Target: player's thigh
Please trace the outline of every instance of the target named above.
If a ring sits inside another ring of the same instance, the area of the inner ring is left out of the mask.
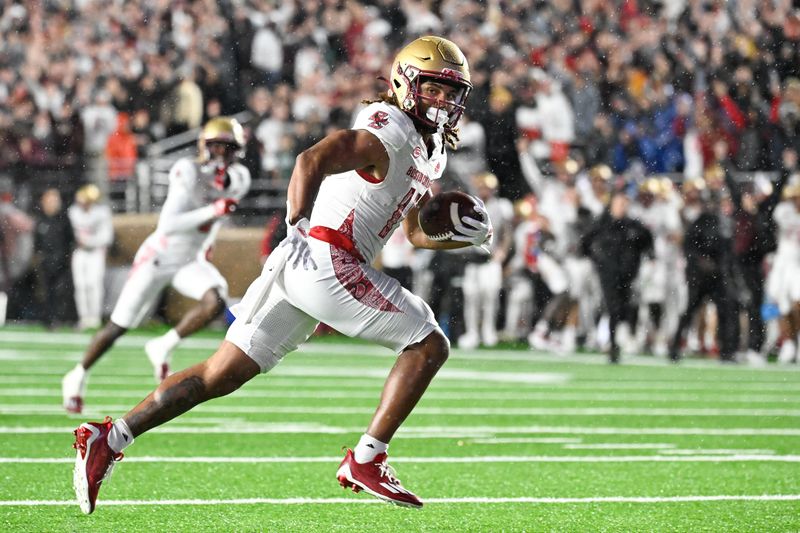
[[[318,320],[308,315],[290,303],[280,283],[273,283],[262,304],[261,296],[265,291],[265,279],[262,275],[251,284],[241,302],[231,308],[231,312],[236,318],[226,334],[226,340],[234,344],[257,363],[262,373],[268,371],[280,362],[284,356],[294,350],[312,334],[318,324]]]
[[[316,243],[311,245],[318,270],[293,269],[289,265],[282,279],[290,301],[306,313],[327,324],[346,335],[370,340],[399,352],[409,345],[420,341],[433,331],[439,329],[432,311],[422,299],[402,287],[398,281],[368,265],[355,260],[343,251],[323,243]]]
[[[103,278],[105,273],[106,259],[106,254],[105,250],[100,249],[96,250],[92,250],[88,259],[89,265],[89,270],[92,274],[92,284],[102,284]]]
[[[211,289],[216,289],[223,299],[227,298],[227,293],[228,289],[227,282],[214,265],[207,261],[200,259],[184,266],[176,273],[170,284],[181,294],[185,296],[199,301],[205,293]]]
[[[76,249],[71,256],[71,269],[74,285],[76,289],[80,289],[88,284],[87,273],[87,260],[85,252],[79,249]]]
[[[119,326],[128,329],[136,327],[175,273],[174,269],[167,269],[155,265],[154,261],[148,261],[134,266],[127,279],[113,310],[110,320]]]

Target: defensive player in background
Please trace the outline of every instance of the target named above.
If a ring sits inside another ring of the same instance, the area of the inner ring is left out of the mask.
[[[400,354],[387,379],[376,412],[354,451],[348,450],[336,474],[340,484],[399,505],[420,507],[423,503],[399,482],[387,462],[387,445],[449,355],[449,344],[427,304],[393,279],[369,265],[401,221],[410,242],[420,248],[451,249],[488,243],[492,228],[482,207],[482,221],[465,216],[453,241],[435,242],[422,233],[417,220],[418,210],[428,199],[431,181],[440,178],[446,162],[445,145],[457,141],[455,129],[471,87],[467,59],[453,42],[430,36],[417,39],[400,51],[391,68],[390,91],[358,113],[353,129],[336,131],[298,156],[288,189],[287,237],[267,261],[261,276],[250,286],[241,304],[231,309],[236,317],[219,349],[208,360],[168,377],[154,392],[116,422],[84,423],[75,431],[77,454],[74,482],[81,510],[92,513],[101,481],[132,439],[203,402],[232,392],[257,375],[266,372],[308,338],[320,320],[347,335],[372,340]]]
[[[174,164],[169,173],[169,189],[156,229],[144,242],[136,253],[131,271],[108,322],[92,339],[81,362],[62,379],[63,406],[68,412],[81,413],[89,370],[116,341],[131,328],[136,327],[164,288],[169,284],[183,295],[200,301],[180,321],[175,327],[162,336],[147,342],[145,349],[158,381],[163,381],[169,374],[170,353],[182,339],[205,326],[225,309],[227,282],[206,257],[218,231],[220,218],[234,211],[238,201],[248,193],[251,181],[249,171],[237,162],[245,143],[242,126],[233,118],[219,117],[209,121],[202,129],[198,143],[199,159],[183,158]]]
[[[112,212],[108,206],[98,203],[100,199],[100,190],[96,185],[91,184],[80,187],[75,196],[75,203],[67,210],[75,238],[76,247],[72,255],[71,263],[76,305],[79,318],[79,329],[99,328],[101,324],[107,247],[112,243],[113,237]]]

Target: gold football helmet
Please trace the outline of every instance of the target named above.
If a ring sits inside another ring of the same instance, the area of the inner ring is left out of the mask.
[[[429,98],[421,94],[421,84],[427,81],[434,81],[458,88],[458,93],[454,99],[448,102],[447,118],[442,127],[447,131],[452,131],[456,126],[465,108],[465,102],[472,88],[467,60],[457,45],[449,40],[435,36],[424,36],[413,41],[402,49],[397,55],[393,63],[390,78],[390,90],[396,100],[397,105],[414,119],[431,128],[436,129],[438,116],[433,119],[420,110],[420,102]]]
[[[612,169],[608,165],[604,164],[597,164],[590,168],[588,172],[589,176],[593,179],[597,179],[603,181],[608,181],[612,178],[613,174]]]
[[[784,199],[789,200],[800,197],[800,183],[793,183],[785,187],[783,191],[783,195]]]
[[[207,146],[209,143],[216,142],[228,144],[237,148],[237,156],[242,157],[239,153],[244,149],[245,145],[244,131],[242,126],[235,118],[229,117],[217,117],[208,121],[202,128],[198,141],[198,149],[200,157],[202,161],[208,161],[210,157]]]
[[[100,190],[95,184],[88,184],[79,188],[76,193],[75,196],[76,201],[80,204],[90,205],[99,201],[101,194]]]

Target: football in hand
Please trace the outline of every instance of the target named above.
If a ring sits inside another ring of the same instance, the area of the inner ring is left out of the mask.
[[[475,199],[468,194],[458,191],[450,191],[436,194],[420,209],[418,217],[419,226],[430,239],[437,241],[447,241],[457,234],[455,226],[462,223],[462,217],[468,216],[477,220],[483,220],[483,215],[476,210],[477,204]]]

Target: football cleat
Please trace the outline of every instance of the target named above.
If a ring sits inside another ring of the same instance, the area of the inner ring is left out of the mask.
[[[170,352],[163,347],[160,336],[147,342],[144,347],[148,358],[154,369],[154,377],[157,383],[164,381],[170,374]]]
[[[81,367],[77,366],[66,374],[62,380],[62,404],[65,410],[70,413],[81,414],[83,406],[83,399],[86,387],[87,374]]]
[[[358,463],[355,459],[352,450],[348,449],[345,456],[338,469],[337,476],[340,485],[344,488],[349,488],[357,493],[362,490],[377,498],[396,505],[417,508],[421,508],[423,504],[416,495],[403,487],[401,483],[396,477],[394,470],[387,462],[388,458],[386,453],[378,454],[372,461],[362,464]]]
[[[123,454],[113,451],[108,444],[108,435],[113,425],[110,417],[106,417],[102,423],[93,422],[83,423],[73,432],[76,438],[73,448],[77,449],[77,454],[73,477],[73,485],[78,502],[83,513],[88,514],[93,512],[100,487],[103,481],[110,477],[115,463],[123,459]]]

